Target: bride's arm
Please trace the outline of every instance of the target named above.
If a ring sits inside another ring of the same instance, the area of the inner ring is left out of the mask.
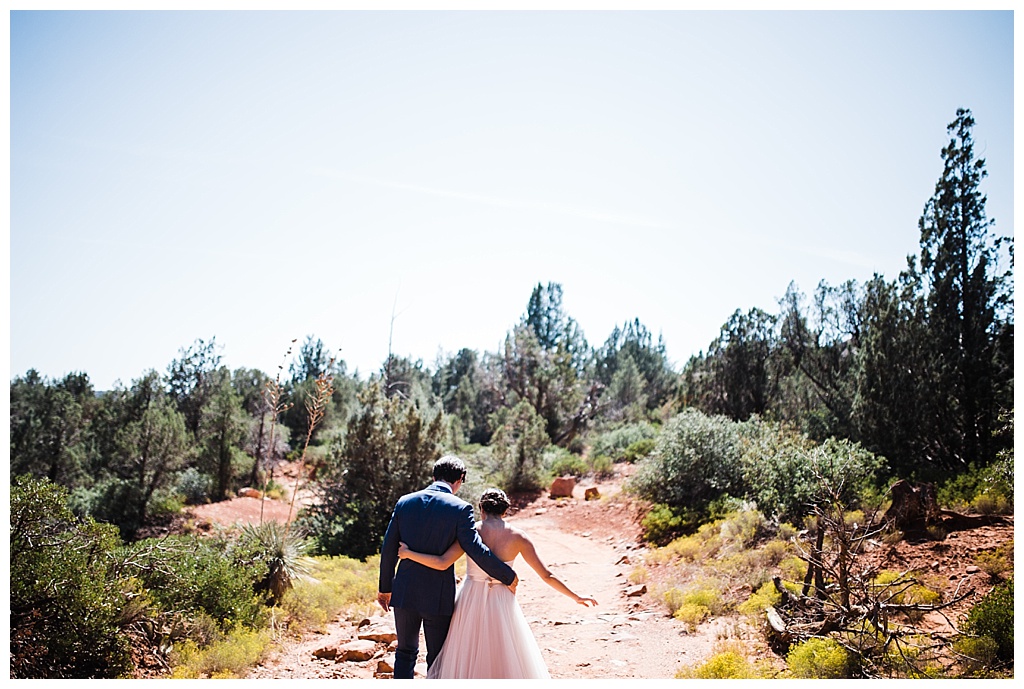
[[[406,544],[400,542],[399,546],[398,555],[400,559],[410,559],[423,565],[438,570],[447,570],[464,552],[458,541],[455,541],[443,555],[434,555],[422,553],[410,550]]]
[[[592,598],[579,596],[570,589],[549,570],[540,559],[532,542],[526,535],[520,532],[521,544],[520,552],[526,562],[540,577],[546,583],[559,592],[571,598],[577,603],[585,606],[592,605],[597,605],[597,601]]]

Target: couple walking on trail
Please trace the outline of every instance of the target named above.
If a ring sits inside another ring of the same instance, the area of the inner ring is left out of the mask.
[[[386,613],[393,608],[398,642],[394,666],[394,678],[413,678],[421,627],[426,644],[427,677],[441,679],[497,678],[502,679],[550,678],[535,638],[514,595],[519,579],[512,566],[518,555],[550,586],[584,606],[597,605],[597,600],[575,594],[542,563],[529,536],[503,521],[511,503],[505,493],[496,487],[485,490],[480,499],[481,520],[474,523],[472,505],[455,496],[467,477],[464,462],[452,454],[438,459],[433,468],[434,483],[424,489],[404,496],[397,502],[383,541],[377,600]],[[464,552],[468,557],[465,581],[457,592],[453,565]]]

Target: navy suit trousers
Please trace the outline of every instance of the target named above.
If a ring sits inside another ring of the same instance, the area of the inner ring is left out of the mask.
[[[440,651],[448,634],[452,617],[448,615],[423,615],[415,610],[393,607],[398,641],[396,652],[393,678],[398,679],[413,679],[418,650],[420,627],[422,626],[427,649],[426,663],[429,668]]]

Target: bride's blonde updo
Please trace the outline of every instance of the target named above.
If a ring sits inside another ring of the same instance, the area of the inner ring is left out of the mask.
[[[500,517],[510,508],[510,502],[505,492],[497,488],[488,488],[482,494],[480,500],[480,506],[482,511],[486,514]]]

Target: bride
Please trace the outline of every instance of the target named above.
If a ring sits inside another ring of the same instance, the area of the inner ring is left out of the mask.
[[[550,677],[538,646],[512,590],[489,578],[472,560],[467,560],[467,576],[456,597],[450,631],[444,645],[428,671],[428,678],[453,679],[497,678],[502,679],[545,679]],[[541,562],[531,541],[523,532],[506,524],[503,519],[510,505],[507,495],[498,488],[484,490],[479,503],[484,517],[477,525],[481,539],[501,560],[511,565],[518,555],[550,586],[583,606],[596,605],[596,600],[575,594]],[[442,555],[430,555],[412,551],[402,542],[398,555],[435,569],[447,569],[464,553],[457,541]]]

